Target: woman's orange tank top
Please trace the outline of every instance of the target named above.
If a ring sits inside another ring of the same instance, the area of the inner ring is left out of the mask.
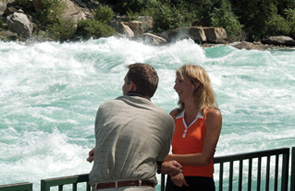
[[[198,153],[202,152],[206,131],[205,118],[206,120],[206,112],[204,116],[199,113],[194,121],[188,126],[186,124],[184,120],[184,110],[180,115],[176,117],[175,122],[175,130],[172,141],[172,154],[183,154]],[[183,172],[184,176],[196,176],[209,177],[213,177],[214,165],[213,160],[213,156],[208,166],[183,166]]]

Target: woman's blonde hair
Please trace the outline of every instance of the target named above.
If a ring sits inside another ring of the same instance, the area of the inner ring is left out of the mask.
[[[177,70],[176,74],[179,74],[182,79],[184,75],[185,76],[193,82],[191,83],[195,83],[200,82],[200,83],[199,87],[195,90],[194,95],[194,99],[195,107],[198,108],[203,116],[206,110],[206,109],[213,108],[218,109],[218,105],[216,100],[215,98],[215,94],[212,88],[211,84],[210,79],[207,73],[201,66],[195,65],[183,65],[182,67]],[[179,101],[180,108],[178,110],[179,112],[183,111],[184,107],[184,103]]]

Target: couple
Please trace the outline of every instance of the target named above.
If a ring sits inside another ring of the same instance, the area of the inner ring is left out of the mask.
[[[93,167],[89,175],[89,184],[92,185],[93,190],[104,191],[118,190],[133,191],[141,190],[146,191],[153,191],[157,183],[156,172],[169,175],[166,187],[166,191],[181,190],[192,191],[199,190],[204,191],[215,190],[213,178],[213,157],[222,126],[222,117],[217,105],[208,75],[202,67],[194,65],[185,65],[177,70],[174,89],[179,96],[179,107],[168,114],[162,109],[150,101],[157,88],[158,82],[158,76],[154,68],[147,64],[136,63],[128,66],[129,70],[124,78],[123,95],[113,100],[103,103],[99,108],[96,115],[95,126],[96,147],[89,152],[88,162],[94,161]],[[172,154],[168,154],[172,142]]]

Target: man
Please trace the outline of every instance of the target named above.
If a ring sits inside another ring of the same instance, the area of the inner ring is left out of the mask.
[[[94,190],[102,190],[106,191],[111,190],[124,190],[129,191],[133,190],[154,191],[154,187],[157,183],[156,175],[156,171],[166,174],[175,175],[181,172],[181,165],[175,161],[166,162],[162,163],[169,152],[171,140],[174,130],[174,122],[171,116],[158,106],[149,101],[157,89],[158,81],[158,76],[154,68],[147,64],[136,63],[128,66],[129,70],[124,79],[125,82],[122,88],[124,95],[112,100],[103,103],[97,111],[95,125],[96,147],[90,151],[88,161],[90,162],[95,161],[89,176],[89,184],[92,185]]]

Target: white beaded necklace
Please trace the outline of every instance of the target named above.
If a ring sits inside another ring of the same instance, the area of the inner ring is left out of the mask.
[[[203,118],[203,117],[199,111],[196,117],[189,125],[188,127],[184,119],[184,116],[185,110],[183,110],[180,116],[176,118],[182,117],[183,123],[185,127],[184,133],[183,133],[182,137],[185,138],[186,136],[186,134],[188,130],[188,128],[192,126],[192,124],[196,123],[194,122],[197,121],[198,118]]]

